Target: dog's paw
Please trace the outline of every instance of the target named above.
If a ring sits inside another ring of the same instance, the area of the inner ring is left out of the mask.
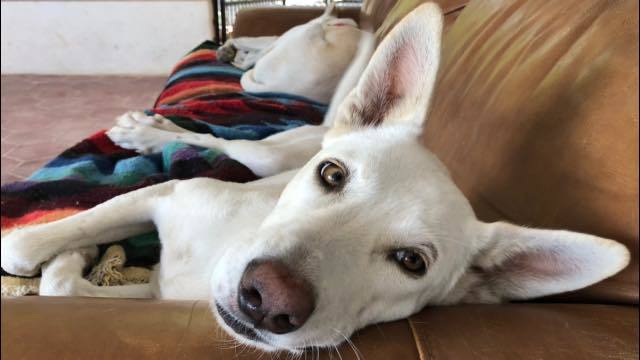
[[[176,140],[176,133],[184,131],[184,130],[174,125],[168,120],[156,115],[150,116],[140,112],[129,112],[118,118],[115,126],[105,133],[114,143],[123,148],[133,150],[143,154],[147,154],[162,151],[163,146],[167,143]],[[170,128],[174,126],[182,131],[174,131],[166,130],[163,128]],[[171,123],[171,125],[166,124]]]
[[[0,241],[0,260],[2,269],[11,274],[21,276],[33,276],[37,274],[40,268],[41,263],[48,259],[43,258],[43,252],[33,241],[32,232],[27,228],[14,230],[7,235],[3,235]]]
[[[40,295],[49,296],[86,296],[84,289],[88,282],[82,278],[83,271],[86,266],[93,263],[98,254],[98,250],[97,246],[90,246],[81,248],[64,251],[53,258],[42,266],[42,277],[39,291]]]
[[[227,42],[216,50],[216,56],[218,61],[229,63],[233,61],[237,52],[237,50],[234,45],[230,42]]]
[[[159,114],[149,115],[143,112],[137,111],[131,111],[119,116],[116,120],[116,126],[124,128],[132,128],[136,126],[149,126],[161,130],[180,133],[189,131],[174,124],[173,122]]]

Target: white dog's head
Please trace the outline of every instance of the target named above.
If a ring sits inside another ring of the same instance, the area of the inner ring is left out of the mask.
[[[322,150],[304,166],[287,186],[273,211],[261,225],[255,247],[248,249],[237,249],[219,266],[226,272],[215,277],[217,316],[237,339],[267,350],[282,349],[297,351],[310,346],[331,346],[342,342],[356,330],[370,324],[407,317],[427,305],[466,302],[490,303],[513,299],[526,299],[582,288],[615,274],[627,265],[630,256],[625,247],[613,241],[581,233],[524,228],[504,223],[483,223],[477,220],[469,203],[452,181],[443,165],[418,140],[434,86],[439,61],[442,14],[436,5],[425,4],[413,11],[388,35],[375,52],[356,87],[344,100],[336,112],[334,128],[325,139]]]
[[[331,1],[323,15],[306,23],[293,27],[279,37],[271,46],[264,50],[253,68],[244,73],[241,79],[242,88],[246,91],[253,92],[279,92],[301,96],[322,103],[328,103],[358,47],[358,43],[362,33],[354,20],[347,18],[339,18],[330,15],[334,5]]]

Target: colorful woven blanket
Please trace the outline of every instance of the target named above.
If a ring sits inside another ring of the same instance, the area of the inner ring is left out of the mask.
[[[206,149],[174,142],[166,145],[161,153],[142,156],[132,151],[120,148],[112,143],[103,130],[69,148],[32,175],[27,181],[8,184],[1,188],[1,226],[3,233],[15,227],[54,221],[80,212],[121,194],[172,179],[184,179],[196,177],[207,177],[236,182],[245,182],[258,179],[248,168],[215,149]],[[216,60],[215,45],[207,41],[197,47],[177,64],[152,109],[146,112],[161,114],[185,129],[222,138],[258,140],[275,133],[306,124],[320,124],[327,106],[303,98],[281,94],[262,93],[258,94],[243,92],[239,82],[242,71]],[[156,233],[151,233],[120,241],[126,253],[128,264],[148,266],[158,262],[159,242]]]

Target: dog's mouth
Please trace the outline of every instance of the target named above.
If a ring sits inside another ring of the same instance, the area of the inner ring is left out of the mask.
[[[227,326],[228,326],[237,334],[249,340],[263,343],[267,345],[271,345],[267,341],[260,337],[256,330],[245,324],[216,302],[216,309],[218,313]]]
[[[321,346],[309,346],[293,347],[289,349],[280,348],[279,349],[265,339],[253,328],[243,322],[221,306],[219,303],[215,302],[216,310],[226,325],[230,327],[236,334],[248,340],[260,343],[266,345],[270,348],[274,348],[277,350],[286,350],[297,354],[317,352],[324,348]]]

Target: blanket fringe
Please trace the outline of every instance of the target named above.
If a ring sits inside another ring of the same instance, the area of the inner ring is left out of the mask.
[[[23,278],[8,276],[1,276],[1,297],[16,296],[37,295],[39,290],[40,278]]]

